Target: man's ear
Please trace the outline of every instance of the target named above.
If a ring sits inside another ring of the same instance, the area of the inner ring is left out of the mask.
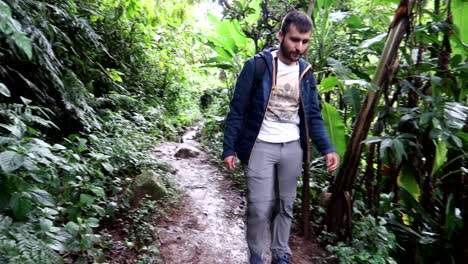
[[[278,39],[281,44],[282,41],[284,36],[283,35],[282,31],[279,31],[277,35]]]

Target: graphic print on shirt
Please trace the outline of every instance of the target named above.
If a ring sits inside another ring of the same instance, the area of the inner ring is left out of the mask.
[[[265,117],[266,120],[271,121],[283,123],[297,123],[297,115],[299,107],[299,88],[298,71],[288,71],[282,72],[278,71],[277,83],[275,87],[273,87],[271,96],[270,100]]]

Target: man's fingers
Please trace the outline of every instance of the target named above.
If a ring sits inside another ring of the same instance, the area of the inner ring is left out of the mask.
[[[230,166],[231,164],[230,168],[231,166],[231,171],[234,171],[236,167],[236,163],[235,159],[232,159],[231,162]]]
[[[224,163],[227,169],[231,171],[234,171],[236,166],[236,160],[235,156],[229,156],[224,159]]]
[[[330,172],[335,170],[338,166],[338,155],[335,153],[331,153],[326,155],[326,159],[327,171],[329,171]]]

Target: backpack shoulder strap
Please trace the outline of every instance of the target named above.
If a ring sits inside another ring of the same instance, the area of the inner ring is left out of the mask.
[[[303,71],[300,76],[300,80],[301,80],[305,77],[304,76],[307,78],[311,78],[311,74],[313,74],[312,71],[312,67],[309,63],[309,65],[307,65],[305,69]]]
[[[263,75],[266,69],[266,64],[264,59],[258,54],[257,53],[254,57],[255,61],[255,85],[257,85],[262,82]]]

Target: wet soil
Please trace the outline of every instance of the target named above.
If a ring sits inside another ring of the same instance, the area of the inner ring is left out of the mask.
[[[182,193],[182,200],[180,206],[174,209],[158,225],[157,229],[162,260],[166,264],[212,264],[216,263],[231,264],[239,264],[248,263],[247,246],[245,240],[245,217],[246,201],[233,182],[229,180],[218,167],[209,162],[208,154],[202,150],[200,144],[193,139],[197,131],[194,129],[185,134],[181,143],[167,142],[161,144],[155,148],[154,154],[159,160],[164,161],[171,165],[175,170],[174,179],[177,187]],[[292,263],[296,264],[319,263],[326,263],[322,257],[326,255],[323,249],[316,243],[309,241],[304,241],[293,229],[290,245],[293,252]],[[186,145],[199,149],[199,156],[184,159],[173,156],[177,150]],[[267,256],[267,263],[270,263]]]

